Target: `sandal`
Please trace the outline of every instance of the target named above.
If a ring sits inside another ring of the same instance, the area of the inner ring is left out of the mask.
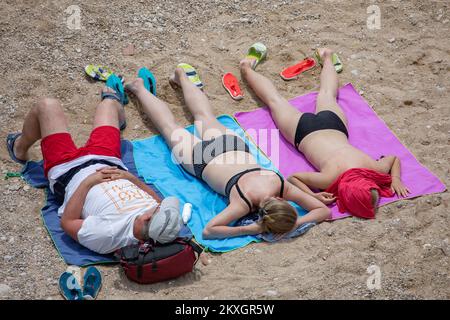
[[[7,142],[6,140],[7,145],[7,149],[10,156],[12,160],[22,165],[25,165],[27,161],[19,159],[18,159],[14,153],[14,145],[17,138],[21,136],[21,135],[20,131],[19,133],[11,133],[7,135]]]
[[[107,81],[107,79],[114,73],[108,67],[104,66],[89,64],[91,65],[86,65],[84,69],[87,75],[94,79],[94,80],[103,81]]]
[[[259,42],[257,42],[252,45],[249,49],[247,54],[246,57],[247,58],[255,59],[252,64],[252,69],[254,70],[259,63],[267,56],[267,47],[263,44]]]
[[[107,80],[113,73],[113,71],[109,68],[105,66],[97,65],[89,64],[91,65],[86,65],[84,69],[87,75],[93,79],[99,81],[107,81]],[[117,75],[123,84],[124,83],[124,79],[121,75]]]
[[[156,80],[153,74],[147,68],[143,67],[138,71],[138,77],[143,79],[144,83],[144,87],[155,96],[156,96]]]
[[[129,103],[128,97],[124,90],[124,87],[122,81],[117,75],[113,74],[109,76],[106,82],[106,86],[114,90],[116,94],[110,93],[102,93],[102,99],[103,101],[104,97],[105,94],[105,98],[112,94],[111,98],[115,100],[116,100],[123,105],[125,105]]]
[[[128,98],[124,90],[124,87],[119,77],[114,74],[112,74],[108,79],[106,82],[106,86],[114,90],[116,92],[102,92],[101,95],[101,100],[108,99],[116,100],[117,101],[123,105],[127,104],[128,102]],[[123,123],[119,124],[119,127],[122,132],[126,127],[127,125],[125,120],[124,119]]]
[[[59,288],[62,295],[66,300],[83,300],[83,293],[82,293],[80,285],[73,274],[69,272],[65,271],[65,272],[61,274],[59,281]]]
[[[184,70],[190,81],[200,89],[203,89],[204,86],[195,68],[188,64],[184,63],[177,64],[177,68],[181,68]],[[169,79],[169,82],[172,87],[172,88],[176,89],[179,85]]]
[[[293,66],[290,66],[281,71],[280,75],[282,79],[287,81],[288,80],[296,79],[300,74],[310,70],[313,70],[317,65],[318,64],[316,60],[310,57],[308,57]]]
[[[237,78],[231,73],[226,73],[222,78],[222,83],[224,87],[230,95],[234,100],[239,100],[243,99],[243,94],[239,86],[239,84]]]
[[[101,274],[97,268],[92,266],[88,267],[85,273],[83,278],[84,282],[83,289],[83,298],[87,300],[95,300],[102,286],[102,278]]]

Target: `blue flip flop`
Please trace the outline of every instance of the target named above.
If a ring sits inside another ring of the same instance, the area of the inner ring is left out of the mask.
[[[113,74],[109,76],[106,82],[106,86],[114,90],[117,93],[102,93],[102,99],[107,98],[115,99],[115,100],[119,101],[122,105],[126,105],[129,102],[127,94],[125,92],[123,84],[121,80],[117,75]]]
[[[89,300],[95,300],[101,288],[102,284],[102,278],[101,274],[97,268],[92,266],[88,267],[84,275],[83,295],[84,299]]]
[[[156,96],[156,80],[154,76],[146,67],[142,67],[138,72],[138,77],[143,79],[145,88],[155,96]]]
[[[25,165],[27,161],[19,159],[18,159],[14,153],[14,146],[16,139],[21,135],[20,131],[19,133],[11,133],[7,135],[7,142],[6,140],[8,152],[12,160],[22,165]]]
[[[59,280],[59,285],[60,291],[64,298],[68,300],[83,300],[83,293],[81,289],[80,285],[73,274],[69,272],[65,271],[67,272],[62,273]]]
[[[115,92],[116,93],[108,92],[102,92],[101,95],[101,99],[112,99],[117,101],[123,105],[125,105],[129,102],[127,94],[125,92],[124,87],[122,81],[117,75],[113,74],[108,77],[108,78],[106,82],[106,86],[114,90]],[[122,131],[126,128],[127,124],[125,119],[124,122],[120,124],[120,130]]]

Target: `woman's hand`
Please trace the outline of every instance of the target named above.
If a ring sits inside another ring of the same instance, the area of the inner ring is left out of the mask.
[[[323,203],[327,205],[331,204],[336,201],[336,197],[333,196],[333,194],[325,192],[321,192],[313,194],[314,197]]]
[[[250,224],[246,226],[240,228],[245,228],[247,232],[246,233],[246,234],[250,234],[254,235],[262,233],[263,231],[262,225],[258,222],[257,222]]]
[[[135,178],[130,172],[119,169],[116,167],[104,167],[96,170],[98,171],[96,172],[100,172],[105,175],[109,175],[111,180],[125,179],[130,181],[134,178]]]
[[[392,177],[391,190],[399,196],[406,197],[410,192],[410,190],[404,185],[399,177]]]

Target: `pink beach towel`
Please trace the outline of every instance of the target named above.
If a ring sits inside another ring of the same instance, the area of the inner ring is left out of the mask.
[[[419,163],[412,153],[405,147],[376,114],[363,98],[357,92],[350,83],[339,89],[338,98],[338,103],[346,114],[348,121],[349,142],[375,159],[379,158],[384,155],[396,155],[401,159],[402,173],[402,180],[411,192],[408,199],[427,194],[442,192],[446,190],[446,186],[431,172]],[[272,139],[270,130],[268,134],[266,129],[276,129],[275,125],[267,108],[259,108],[249,112],[239,112],[234,115],[241,125],[279,169],[285,177],[300,171],[306,172],[315,170],[309,162],[289,143],[280,135],[280,139]],[[317,92],[314,92],[289,100],[294,107],[303,112],[314,112]],[[332,220],[347,217],[349,213],[340,213],[335,204],[332,208]],[[397,196],[390,198],[381,198],[380,205],[387,204],[399,200]],[[279,145],[279,153],[271,151],[276,148],[275,142]]]

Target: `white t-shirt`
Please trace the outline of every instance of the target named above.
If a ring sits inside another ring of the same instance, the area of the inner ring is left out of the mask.
[[[135,219],[140,215],[158,205],[155,199],[132,183],[127,180],[121,179],[113,181],[101,183],[91,188],[87,195],[82,213],[83,222],[82,226],[77,235],[80,244],[98,253],[110,253],[122,247],[139,242],[133,235],[133,228]]]
[[[135,218],[158,205],[156,200],[151,196],[139,188],[128,180],[121,179],[113,181],[101,183],[91,188],[86,197],[82,212],[81,218],[84,220],[82,226],[77,235],[79,243],[92,250],[99,253],[109,253],[127,245],[133,244],[138,242],[133,233],[133,227]],[[94,164],[81,170],[73,176],[66,188],[64,203],[58,210],[58,215],[61,216],[68,202],[80,184],[86,177],[95,172],[99,168],[108,166],[104,164]],[[66,163],[55,167],[50,170],[48,175],[50,182],[55,179],[56,173],[58,177],[72,168],[92,159],[105,159],[105,157],[94,156],[85,156],[89,159],[82,161],[78,161],[73,165]],[[125,167],[120,159],[111,157],[106,157],[110,161],[120,166]],[[57,167],[65,165],[63,170]],[[84,158],[82,157],[75,160]]]

